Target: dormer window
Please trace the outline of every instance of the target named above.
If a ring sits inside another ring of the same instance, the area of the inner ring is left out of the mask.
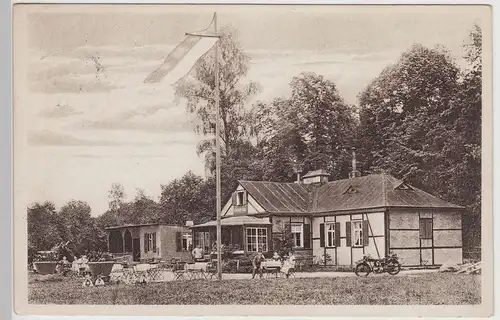
[[[393,189],[395,190],[414,190],[409,185],[404,182],[402,182]]]
[[[360,192],[357,189],[352,186],[348,186],[350,187],[343,193],[346,194],[354,194]]]

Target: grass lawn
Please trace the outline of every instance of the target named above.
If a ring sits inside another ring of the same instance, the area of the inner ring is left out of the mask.
[[[366,278],[355,277],[286,279],[226,280],[222,282],[197,280],[193,281],[177,281],[139,285],[112,284],[107,286],[86,288],[82,287],[82,278],[53,276],[50,281],[36,281],[31,275],[29,283],[29,302],[33,304],[118,304],[131,305],[136,304],[155,305],[178,304],[271,304],[306,305],[313,304],[336,305],[365,305],[420,304],[429,305],[442,304],[455,305],[480,303],[480,276],[431,273],[426,274],[399,276],[370,276]]]

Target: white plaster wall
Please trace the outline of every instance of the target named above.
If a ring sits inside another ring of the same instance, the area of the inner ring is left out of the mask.
[[[422,252],[422,259],[423,263],[425,261],[427,262],[422,264],[431,265],[432,265],[432,249],[423,249]]]
[[[420,247],[420,238],[419,231],[411,231],[407,230],[403,231],[391,230],[390,233],[390,246],[395,248],[416,247]]]
[[[378,212],[376,213],[369,213],[364,215],[364,219],[368,219],[369,223],[370,223],[371,229],[371,231],[369,227],[370,236],[371,236],[373,231],[373,235],[384,235],[385,233],[385,225],[384,212]]]
[[[462,234],[461,230],[434,230],[433,234],[434,238],[434,246],[462,246]]]
[[[418,249],[405,249],[401,250],[393,249],[391,251],[396,254],[398,255],[400,263],[403,265],[420,265],[420,250]]]
[[[461,215],[460,213],[452,212],[440,212],[434,214],[434,218],[433,222],[434,226],[434,229],[461,229]]]
[[[434,262],[438,265],[446,263],[446,262],[450,261],[457,264],[461,264],[462,262],[462,248],[444,249],[435,248],[434,251]]]
[[[346,247],[346,243],[345,239],[341,239],[341,246],[337,248],[337,255],[338,253],[337,261],[339,265],[351,265],[351,258],[350,260],[351,252],[351,247]]]
[[[380,257],[384,257],[385,255],[385,238],[381,237],[378,237],[374,238],[370,238],[369,241],[369,245],[365,247],[365,254],[369,254],[374,258],[378,257],[377,253],[377,249],[380,256]]]
[[[390,221],[389,225],[391,229],[419,229],[419,216],[417,212],[396,212],[394,213],[390,213],[389,219]]]

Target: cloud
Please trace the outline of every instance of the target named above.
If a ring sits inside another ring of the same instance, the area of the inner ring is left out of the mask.
[[[147,133],[173,133],[192,132],[194,128],[193,121],[189,119],[189,116],[183,108],[168,108],[161,104],[146,106],[139,106],[134,109],[122,112],[112,116],[102,119],[88,119],[79,123],[78,126],[83,129],[108,130],[128,130],[139,131]]]
[[[76,110],[75,108],[68,105],[62,105],[58,104],[57,106],[50,108],[48,108],[40,112],[39,115],[46,118],[64,118],[83,114],[83,112],[81,111]]]
[[[50,79],[44,81],[32,82],[30,88],[34,92],[40,92],[49,94],[58,93],[91,93],[108,92],[119,87],[103,82],[97,81],[94,75],[89,78],[91,79],[82,76],[78,77],[63,76]]]
[[[29,133],[28,138],[28,144],[34,146],[117,146],[134,144],[139,145],[135,143],[114,141],[108,140],[98,139],[94,140],[86,139],[79,138],[68,134],[59,133],[54,131],[45,129],[46,130],[39,130]]]

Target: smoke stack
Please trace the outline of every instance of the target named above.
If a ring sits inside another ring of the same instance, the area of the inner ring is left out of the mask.
[[[356,150],[353,146],[352,149],[352,170],[349,175],[349,178],[352,178],[361,176],[361,174],[357,169],[356,151]]]

